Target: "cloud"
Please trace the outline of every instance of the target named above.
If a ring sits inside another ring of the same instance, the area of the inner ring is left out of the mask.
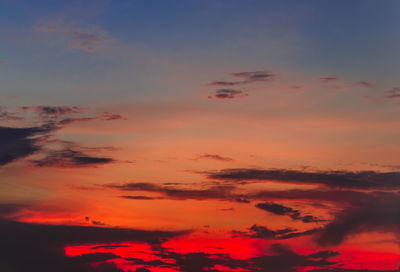
[[[59,225],[52,225],[25,223],[0,219],[0,238],[1,242],[0,251],[0,267],[6,271],[34,271],[51,272],[55,271],[64,272],[101,272],[122,271],[113,264],[101,264],[95,268],[87,263],[109,260],[118,257],[110,253],[101,253],[87,254],[76,257],[69,257],[65,256],[63,246],[78,244],[113,243],[127,241],[134,241],[148,243],[152,245],[156,245],[175,237],[181,236],[187,233],[186,231],[148,231],[131,229],[75,226]]]
[[[400,189],[400,172],[386,172],[364,171],[355,172],[347,171],[329,171],[307,172],[298,170],[278,169],[236,168],[238,169],[225,169],[218,171],[205,173],[209,179],[236,181],[252,181],[277,182],[299,184],[317,184],[329,187],[340,188],[372,190],[376,189],[395,190]]]
[[[108,112],[103,112],[103,113],[100,118],[104,120],[110,121],[115,120],[125,120],[127,119],[122,116],[122,115],[110,113]]]
[[[392,90],[387,91],[388,95],[384,97],[387,98],[391,99],[394,98],[400,98],[400,87],[395,87],[391,89]]]
[[[237,198],[236,197],[235,201],[241,203],[250,203],[251,201],[245,198],[241,197]]]
[[[140,196],[119,196],[122,198],[133,200],[150,200],[161,199],[160,197],[156,197]]]
[[[317,267],[326,268],[336,263],[328,261],[329,258],[336,257],[339,253],[332,251],[320,251],[306,255],[302,255],[295,252],[285,245],[279,244],[272,244],[268,250],[268,255],[260,255],[262,256],[246,259],[238,259],[232,258],[229,254],[217,253],[213,254],[202,252],[194,252],[180,253],[174,252],[162,247],[154,248],[152,255],[162,259],[157,259],[153,258],[149,260],[144,260],[137,258],[127,258],[132,264],[139,265],[143,265],[149,268],[158,267],[170,268],[175,270],[189,272],[222,271],[279,271],[288,272],[297,271],[298,266],[309,269]]]
[[[44,24],[40,24],[36,29],[37,32],[44,34],[50,35],[57,38],[62,42],[67,44],[68,48],[81,50],[87,52],[93,52],[97,50],[100,46],[111,41],[111,39],[107,37],[106,33],[92,28],[90,29],[87,28],[83,29],[82,28],[78,29],[74,27],[57,24],[52,25]]]
[[[113,259],[119,258],[120,257],[114,254],[115,253],[111,253],[95,252],[97,253],[92,253],[84,254],[79,256],[73,257],[73,259],[82,262],[87,263],[102,262]]]
[[[276,76],[276,75],[269,73],[271,72],[263,71],[255,71],[251,72],[244,72],[230,73],[231,76],[242,79],[238,81],[214,81],[207,84],[207,86],[229,86],[240,85],[258,82],[269,82],[274,80]]]
[[[375,231],[389,232],[394,233],[400,237],[400,195],[396,193],[378,192],[373,194],[369,195],[368,199],[356,202],[351,206],[337,213],[333,221],[325,226],[322,233],[317,239],[318,243],[325,246],[339,245],[352,235],[364,232]]]
[[[371,83],[367,81],[360,81],[355,84],[357,85],[368,88],[374,88],[375,86]]]
[[[62,115],[71,114],[83,113],[85,109],[73,106],[45,106],[41,105],[43,106],[24,106],[19,108],[25,111],[28,110],[32,110],[38,113],[39,115],[47,117],[52,118],[58,117]]]
[[[5,108],[0,107],[0,121],[14,121],[23,120],[24,118],[20,116],[16,113],[9,112],[4,109]]]
[[[63,148],[65,149],[60,150],[50,151],[46,153],[45,157],[40,159],[34,160],[30,160],[35,166],[40,167],[70,168],[83,167],[94,166],[106,164],[115,162],[115,160],[111,158],[107,157],[101,157],[88,155],[81,151],[77,150],[73,150],[67,147]]]
[[[123,184],[108,184],[104,185],[105,188],[116,189],[123,191],[136,191],[153,192],[158,193],[170,199],[181,200],[189,199],[202,200],[216,199],[225,200],[232,200],[232,198],[236,198],[239,196],[234,195],[233,191],[236,187],[228,185],[220,185],[214,186],[204,189],[190,189],[180,188],[169,186],[162,186],[157,184],[149,183],[127,183]],[[124,197],[128,199],[131,197]]]
[[[9,216],[13,216],[14,215],[23,209],[28,208],[31,206],[31,205],[19,203],[0,203],[0,218],[4,218]]]
[[[303,222],[304,223],[312,223],[325,221],[326,220],[322,220],[310,215],[302,216],[299,210],[296,210],[286,206],[279,204],[270,202],[268,203],[260,203],[256,204],[256,207],[263,210],[267,211],[276,215],[284,215],[288,216],[294,220],[299,220]]]
[[[112,158],[101,156],[91,155],[87,152],[99,151],[105,148],[84,148],[72,142],[57,140],[53,134],[56,131],[71,123],[98,120],[111,121],[124,119],[121,115],[104,112],[100,115],[88,117],[69,117],[70,114],[83,114],[86,109],[74,106],[25,106],[18,109],[22,111],[33,111],[36,115],[33,121],[43,123],[34,127],[14,127],[0,126],[0,166],[16,161],[34,154],[41,154],[42,158],[31,160],[34,165],[40,167],[82,167],[93,166],[115,162]],[[10,121],[20,121],[26,119],[16,115],[18,113],[11,113],[4,110],[4,108],[0,108],[0,120]],[[61,148],[54,150],[46,147],[53,144],[61,145]]]
[[[232,89],[220,89],[216,90],[214,95],[213,96],[209,96],[209,98],[211,98],[213,97],[217,99],[231,99],[242,98],[248,96],[248,94],[243,92],[243,91]]]
[[[319,80],[324,83],[328,83],[337,81],[340,79],[337,77],[331,76],[333,77],[320,77]]]
[[[0,166],[4,165],[22,158],[24,158],[35,153],[39,151],[42,147],[41,141],[47,137],[49,133],[54,131],[59,128],[51,124],[46,124],[41,126],[24,128],[0,127]]]
[[[261,239],[272,240],[283,240],[288,239],[314,234],[320,230],[321,229],[313,229],[301,232],[298,232],[294,229],[287,228],[278,230],[272,230],[264,226],[260,226],[256,224],[249,228],[249,232],[233,231],[232,232],[233,236],[236,237],[245,237]]]
[[[196,158],[196,160],[201,159],[209,159],[219,161],[224,161],[226,162],[233,161],[235,160],[229,157],[225,157],[217,154],[201,154],[203,155],[198,155]]]

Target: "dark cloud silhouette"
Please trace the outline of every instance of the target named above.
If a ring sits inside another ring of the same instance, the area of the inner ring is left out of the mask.
[[[22,128],[4,127],[0,127],[0,166],[1,166],[33,154],[41,149],[42,145],[41,140],[45,139],[48,134],[59,128],[51,124],[47,124],[42,126],[34,127]]]
[[[238,197],[240,198],[236,198],[235,201],[241,203],[250,203],[251,201],[245,198],[244,198]]]
[[[143,196],[137,195],[139,196],[119,196],[122,198],[133,200],[149,200],[160,199],[160,197],[153,197]]]
[[[256,204],[256,207],[260,209],[264,210],[277,215],[284,215],[288,216],[294,220],[299,220],[305,223],[309,223],[320,222],[325,221],[310,215],[302,216],[299,210],[296,210],[286,206],[279,204],[270,202],[268,203],[260,203]]]
[[[237,188],[229,185],[220,185],[214,186],[204,189],[191,189],[179,188],[171,186],[164,186],[156,184],[150,183],[126,183],[124,184],[107,184],[103,186],[106,188],[116,189],[124,191],[138,191],[153,192],[161,194],[167,198],[171,199],[182,200],[188,199],[205,200],[213,199],[228,200],[232,200],[232,198],[237,198],[237,196],[233,194],[233,190]],[[130,197],[124,197],[128,199]]]
[[[357,172],[345,171],[330,171],[308,172],[298,170],[276,169],[268,169],[241,168],[237,169],[225,169],[218,171],[205,173],[209,179],[237,181],[262,181],[307,184],[318,184],[331,187],[354,189],[362,189],[369,190],[376,189],[395,190],[400,189],[400,172],[386,172],[364,171]]]
[[[275,78],[277,76],[266,71],[254,71],[252,72],[244,72],[230,73],[230,75],[234,77],[241,78],[241,80],[237,81],[214,81],[207,84],[209,86],[230,86],[246,84],[258,82],[266,82],[273,81]]]
[[[213,98],[220,99],[232,99],[241,98],[249,95],[240,90],[230,89],[219,89],[215,91],[214,95],[209,97],[210,98],[215,97]]]
[[[71,114],[83,113],[84,109],[79,107],[71,106],[56,106],[43,105],[39,106],[27,106],[21,107],[19,108],[25,111],[28,110],[32,110],[43,116],[52,117],[57,117],[62,115]]]
[[[236,270],[253,271],[278,271],[289,272],[297,271],[297,267],[313,268],[315,267],[326,268],[336,263],[327,260],[330,258],[335,257],[339,254],[333,251],[321,251],[306,255],[302,255],[298,254],[285,245],[279,244],[272,244],[268,255],[263,255],[258,257],[247,259],[237,259],[233,258],[228,254],[210,254],[202,252],[196,252],[183,254],[169,251],[162,248],[153,254],[164,259],[173,260],[173,262],[164,262],[159,260],[153,261],[147,261],[152,263],[145,263],[141,262],[141,264],[147,264],[165,267],[177,268],[181,271],[190,272],[219,271],[225,270],[213,269],[218,266],[226,267],[228,271]],[[134,262],[138,260],[131,260]]]
[[[32,206],[28,204],[18,203],[0,203],[0,218],[14,215],[23,209],[31,207]]]
[[[101,157],[88,155],[81,151],[77,150],[73,150],[68,148],[65,148],[61,150],[51,151],[47,152],[44,158],[39,159],[30,161],[37,167],[47,167],[66,168],[70,168],[94,166],[106,164],[115,162],[115,160],[111,158],[107,157]]]
[[[108,121],[119,120],[125,120],[127,119],[123,117],[123,116],[119,114],[115,114],[107,112],[103,112],[102,116],[101,114],[101,119]]]
[[[369,231],[379,231],[395,233],[395,234],[400,235],[400,195],[396,193],[378,192],[370,195],[367,199],[359,200],[350,207],[344,209],[337,213],[333,221],[326,225],[321,234],[316,241],[322,245],[339,245],[352,235]]]
[[[245,237],[261,239],[272,240],[282,240],[294,238],[314,234],[321,230],[318,228],[300,232],[294,229],[287,228],[278,230],[272,230],[264,226],[260,226],[256,224],[250,227],[248,232],[236,231],[237,230],[232,231],[233,237]]]
[[[198,159],[209,159],[219,161],[223,161],[230,162],[228,161],[233,161],[235,160],[229,157],[225,157],[217,154],[201,154],[203,155],[199,155],[195,158]]]
[[[180,236],[188,232],[182,231],[171,232],[163,231],[148,231],[128,229],[91,227],[24,223],[0,219],[0,238],[1,242],[0,251],[0,267],[1,271],[23,272],[28,271],[34,271],[51,272],[55,271],[66,272],[87,272],[104,271],[102,272],[121,271],[113,264],[106,264],[95,267],[90,266],[88,262],[107,260],[118,257],[110,253],[82,255],[77,257],[68,257],[64,255],[63,247],[67,245],[99,243],[113,243],[127,241],[135,241],[144,242],[155,245],[174,237]]]
[[[88,263],[98,262],[102,262],[113,259],[119,258],[119,256],[118,256],[113,253],[109,253],[98,252],[94,253],[91,253],[85,254],[78,256],[72,258],[74,259],[81,262]]]
[[[100,165],[116,161],[112,158],[96,155],[91,155],[90,152],[98,152],[102,148],[85,148],[78,145],[76,143],[58,140],[54,135],[56,131],[71,123],[77,122],[97,120],[111,121],[115,120],[124,119],[121,115],[104,112],[100,115],[92,117],[69,117],[70,114],[80,114],[84,112],[83,108],[71,106],[35,106],[33,107],[20,107],[20,110],[26,111],[31,110],[39,116],[39,121],[44,124],[33,127],[16,127],[0,126],[0,166],[4,165],[29,156],[33,154],[41,154],[42,158],[31,160],[32,164],[39,167],[84,167]],[[21,120],[25,118],[17,116],[13,113],[6,112],[0,107],[0,120]],[[46,147],[53,144],[58,144],[59,148],[54,150]]]

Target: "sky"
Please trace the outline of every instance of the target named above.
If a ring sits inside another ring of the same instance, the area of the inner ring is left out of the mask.
[[[40,271],[115,272],[187,272],[268,271],[367,272],[398,271],[400,264],[400,79],[400,2],[396,0],[302,0],[240,0],[116,0],[54,1],[0,0],[0,241],[0,270],[10,272]]]

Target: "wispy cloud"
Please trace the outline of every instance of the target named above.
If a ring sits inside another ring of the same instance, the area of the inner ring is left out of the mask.
[[[357,172],[345,171],[322,171],[310,172],[297,170],[283,169],[272,169],[239,168],[235,169],[225,169],[218,171],[205,173],[208,178],[212,179],[238,181],[257,181],[308,184],[317,184],[332,187],[342,188],[363,189],[369,190],[376,189],[383,189],[392,190],[400,188],[400,172],[386,172],[364,171]]]
[[[326,221],[318,218],[317,218],[311,215],[301,215],[300,211],[277,203],[268,202],[270,203],[259,203],[255,206],[258,208],[269,212],[276,215],[284,215],[288,216],[294,220],[300,220],[304,223],[310,223],[321,222]]]
[[[214,81],[207,84],[207,86],[229,86],[240,85],[258,82],[268,82],[273,81],[276,77],[276,75],[266,71],[253,71],[251,72],[242,72],[230,73],[231,76],[238,78],[240,78],[240,80],[234,81]]]
[[[91,27],[80,27],[65,23],[57,23],[43,23],[35,28],[37,32],[48,35],[57,39],[67,44],[68,48],[81,50],[87,52],[93,52],[97,50],[101,46],[112,41],[105,32],[95,28]]]
[[[335,76],[331,76],[329,77],[320,77],[319,80],[324,83],[328,83],[335,82],[339,80],[339,78]]]
[[[248,94],[240,90],[230,89],[220,89],[216,90],[213,96],[209,96],[209,98],[214,98],[223,100],[226,99],[233,99],[242,98],[248,96]]]
[[[219,161],[231,162],[235,160],[234,159],[216,154],[201,154],[196,156],[195,160],[203,159],[207,159]]]
[[[400,87],[395,87],[390,90],[386,92],[389,93],[384,97],[387,98],[391,99],[396,98],[400,98]]]

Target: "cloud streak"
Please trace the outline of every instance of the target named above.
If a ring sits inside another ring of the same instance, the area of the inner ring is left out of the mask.
[[[360,189],[371,190],[376,189],[395,190],[400,189],[400,172],[386,172],[364,171],[355,172],[347,171],[329,171],[309,172],[297,170],[281,169],[268,169],[246,168],[238,168],[234,169],[225,169],[218,171],[205,173],[209,179],[225,180],[241,182],[246,181],[291,183],[296,184],[315,184],[335,188]]]
[[[276,215],[284,215],[288,216],[292,219],[295,220],[299,220],[303,222],[304,223],[312,223],[325,221],[310,215],[308,215],[302,216],[299,210],[296,210],[286,206],[279,204],[270,202],[268,203],[260,203],[256,204],[256,207]]]

